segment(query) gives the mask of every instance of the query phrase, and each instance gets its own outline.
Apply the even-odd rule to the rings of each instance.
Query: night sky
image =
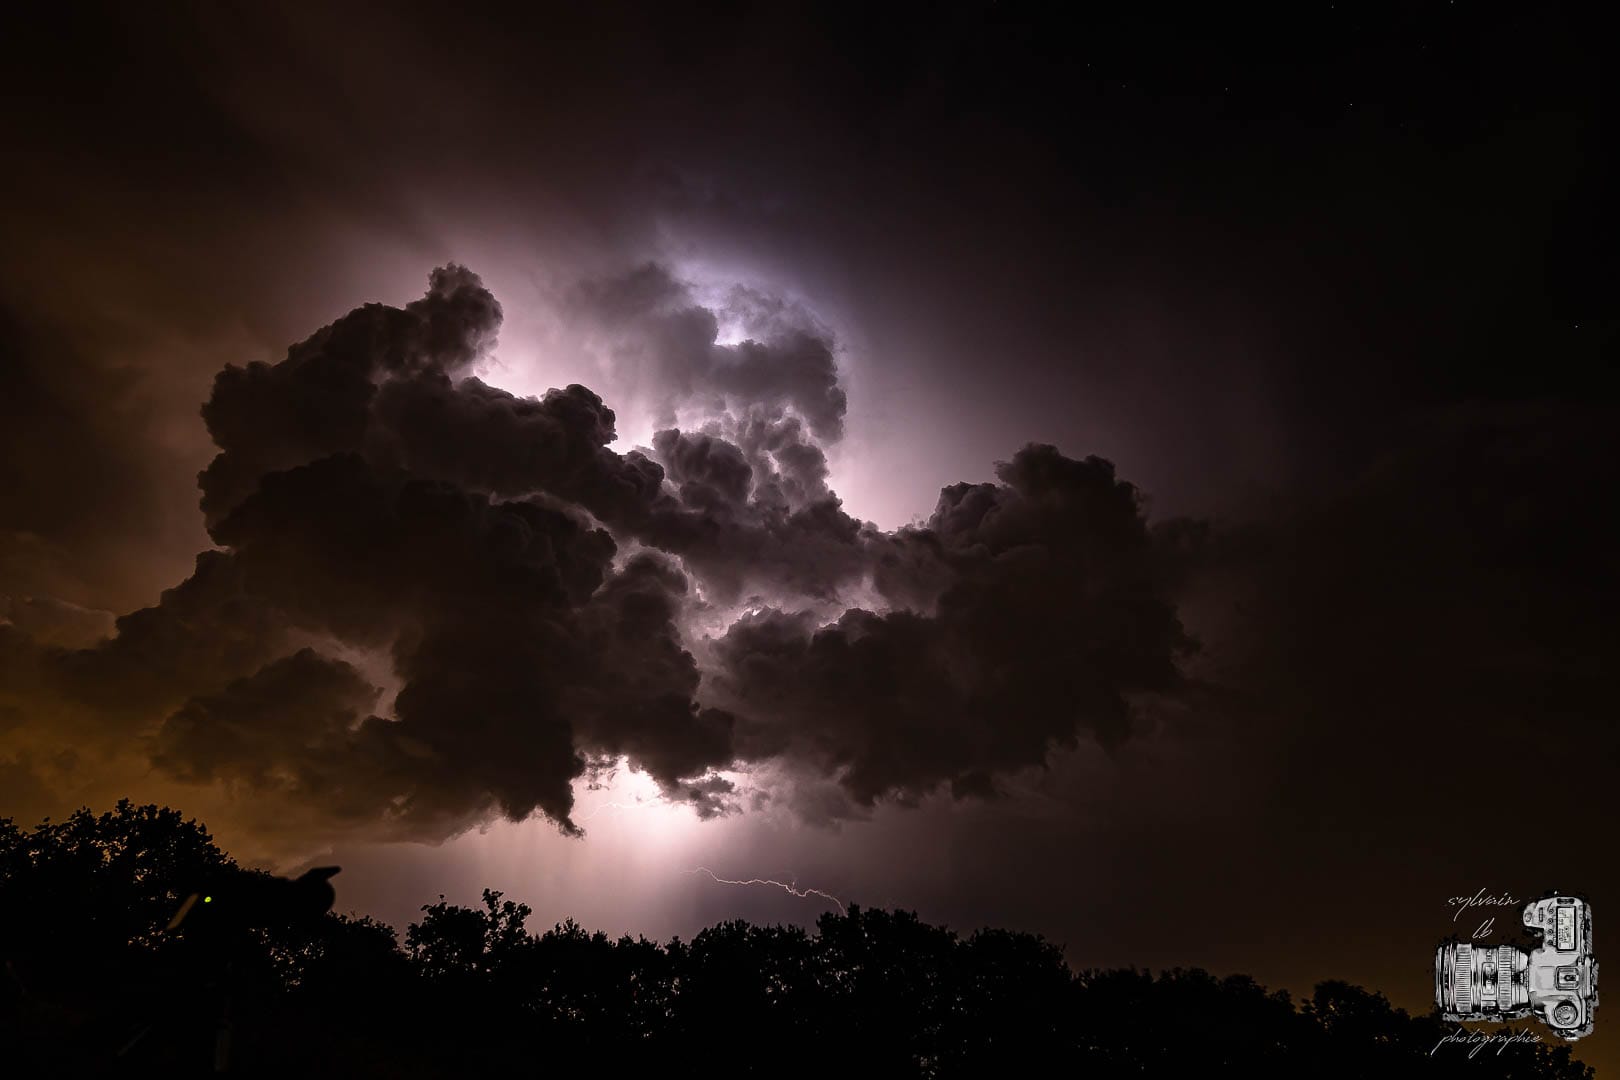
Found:
[[[196,814],[237,857],[282,869],[341,862],[337,905],[405,924],[424,903],[498,887],[552,921],[668,937],[730,917],[809,923],[834,902],[905,908],[960,929],[997,925],[1045,933],[1076,966],[1200,966],[1299,991],[1339,977],[1424,1012],[1457,894],[1583,892],[1603,919],[1620,905],[1615,861],[1618,466],[1615,128],[1604,37],[1578,8],[1438,3],[1095,13],[980,3],[868,7],[252,5],[82,6],[14,18],[0,47],[5,162],[0,271],[0,813],[26,823],[127,796]],[[1603,1011],[1576,1056],[1604,1065],[1620,1040]]]

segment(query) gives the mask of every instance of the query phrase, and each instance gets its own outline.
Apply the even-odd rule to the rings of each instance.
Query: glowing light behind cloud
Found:
[[[453,879],[502,890],[534,907],[530,927],[538,932],[569,916],[584,918],[589,929],[660,936],[685,935],[719,918],[739,917],[810,924],[829,904],[806,903],[802,896],[778,888],[742,889],[721,885],[693,869],[708,866],[716,879],[772,879],[842,897],[858,877],[872,880],[869,868],[841,867],[843,838],[833,831],[810,828],[788,813],[770,809],[701,821],[689,807],[662,801],[654,781],[622,764],[596,788],[585,778],[576,783],[576,819],[587,831],[583,839],[565,837],[550,823],[536,818],[521,822],[500,821],[446,843],[430,861],[422,845],[388,845],[393,851],[434,866],[442,882],[445,862],[455,863]],[[352,891],[341,902],[388,913],[400,925],[414,917],[415,905],[432,897],[371,898]],[[469,888],[465,895],[448,896],[455,903],[476,904],[477,890]],[[367,874],[359,866],[350,886],[365,887]],[[727,773],[741,788],[747,785],[746,775]],[[886,897],[893,898],[893,883],[883,884]],[[360,855],[372,859],[378,848]]]
[[[497,348],[476,372],[487,383],[521,396],[542,397],[548,389],[578,382],[595,389],[615,412],[618,438],[610,445],[617,453],[649,445],[660,423],[662,387],[650,385],[638,370],[620,365],[601,346],[570,325],[569,291],[589,269],[533,251],[516,252],[496,238],[483,237],[451,246],[446,256],[475,267],[503,303],[504,319]],[[823,447],[828,456],[829,482],[851,514],[887,529],[927,517],[938,491],[914,484],[904,470],[872,470],[872,449],[894,434],[874,427],[891,428],[897,418],[869,413],[864,406],[865,335],[833,299],[808,295],[794,283],[763,267],[699,258],[674,236],[665,236],[665,248],[645,256],[670,266],[675,277],[691,286],[695,299],[718,314],[720,345],[736,345],[749,336],[742,320],[727,313],[728,297],[737,286],[780,300],[830,330],[835,337],[840,378],[852,402],[844,440]],[[696,429],[717,415],[701,401],[677,402],[677,421],[682,428]],[[615,265],[600,272],[623,272],[627,265]]]

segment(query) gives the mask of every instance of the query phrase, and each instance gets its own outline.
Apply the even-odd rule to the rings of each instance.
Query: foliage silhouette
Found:
[[[1537,1077],[1567,1080],[1593,1075],[1563,1047],[1519,1043],[1470,1058],[1465,1047],[1436,1046],[1449,1029],[1436,1017],[1411,1017],[1377,993],[1326,981],[1301,1005],[1242,976],[1218,978],[1203,971],[1069,970],[1058,948],[1032,934],[986,929],[964,937],[902,911],[862,909],[821,916],[816,930],[728,921],[666,944],[589,932],[570,920],[537,935],[526,930],[530,909],[486,889],[480,908],[461,908],[440,897],[404,935],[369,918],[336,915],[223,937],[161,930],[193,883],[253,874],[222,853],[202,826],[173,810],[124,802],[98,817],[87,810],[26,830],[0,818],[0,949],[7,971],[0,997],[0,1071],[7,1075],[207,1075],[224,1013],[232,1031],[231,1071],[239,1075],[460,1076],[489,1072],[535,1075],[573,1066],[611,1077],[655,1070],[661,1075],[978,1077],[1037,1069],[1081,1076]]]

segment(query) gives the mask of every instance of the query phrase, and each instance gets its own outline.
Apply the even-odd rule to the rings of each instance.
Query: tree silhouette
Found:
[[[728,921],[666,944],[588,931],[570,919],[536,935],[525,926],[531,909],[486,889],[478,907],[454,906],[441,895],[399,939],[392,928],[365,917],[276,918],[262,913],[163,930],[183,896],[203,881],[229,895],[288,896],[222,853],[202,826],[172,810],[124,803],[97,817],[87,810],[25,830],[0,818],[0,943],[7,974],[0,993],[0,1069],[6,1075],[208,1075],[219,1030],[229,1028],[235,1048],[229,1063],[237,1075],[440,1076],[588,1069],[595,1075],[639,1073],[790,1077],[869,1075],[945,1078],[1053,1072],[1079,1076],[1500,1077],[1575,1080],[1593,1075],[1563,1047],[1521,1043],[1470,1058],[1465,1049],[1435,1046],[1450,1029],[1435,1016],[1411,1017],[1377,993],[1329,980],[1300,1005],[1244,976],[1218,978],[1204,971],[1070,970],[1057,947],[1035,935],[988,928],[963,937],[904,912],[861,908],[823,915],[814,930]]]

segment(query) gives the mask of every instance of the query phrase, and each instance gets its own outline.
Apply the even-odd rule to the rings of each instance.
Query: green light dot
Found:
[[[206,904],[212,902],[212,896],[204,896],[202,901]]]

